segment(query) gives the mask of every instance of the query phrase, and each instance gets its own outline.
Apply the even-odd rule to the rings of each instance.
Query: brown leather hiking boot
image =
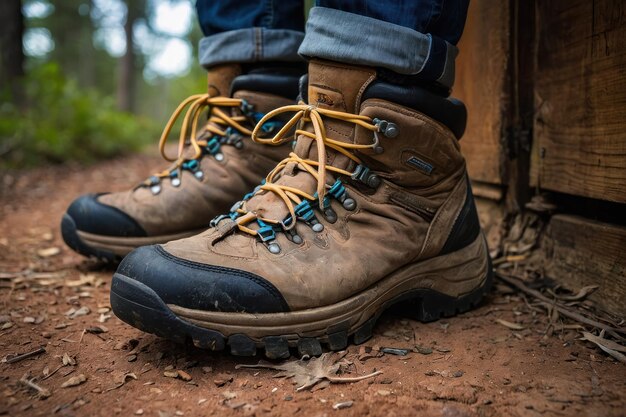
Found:
[[[79,253],[112,261],[117,260],[138,246],[160,243],[197,234],[208,227],[212,217],[228,211],[232,204],[261,182],[267,172],[289,153],[289,145],[273,147],[263,146],[250,140],[251,130],[263,115],[272,109],[293,103],[298,93],[299,76],[278,74],[273,70],[256,70],[242,75],[241,65],[221,65],[209,71],[209,92],[190,97],[179,106],[166,126],[160,141],[160,150],[165,159],[172,161],[173,165],[126,192],[84,195],[75,200],[64,215],[61,224],[62,234],[66,244]],[[173,124],[188,105],[181,130],[178,154],[175,159],[166,155],[164,146]],[[199,118],[204,109],[208,109],[208,123],[198,131]],[[263,123],[264,135],[280,127],[280,123]]]
[[[428,321],[465,311],[476,305],[491,285],[491,268],[486,242],[481,232],[463,158],[457,141],[465,127],[465,108],[460,102],[439,97],[417,87],[400,87],[377,81],[374,69],[312,61],[309,66],[308,105],[292,105],[270,112],[260,123],[289,112],[294,116],[272,139],[259,139],[253,133],[253,141],[277,143],[290,140],[284,134],[288,127],[302,122],[294,152],[274,169],[254,195],[235,205],[229,216],[214,219],[214,227],[194,237],[138,249],[124,259],[113,278],[110,303],[116,315],[137,328],[179,341],[191,339],[196,346],[219,350],[227,344],[235,355],[252,355],[261,347],[269,358],[289,357],[289,347],[298,347],[299,354],[320,355],[323,343],[333,350],[345,349],[351,335],[357,345],[370,337],[377,317],[394,304],[421,321]]]

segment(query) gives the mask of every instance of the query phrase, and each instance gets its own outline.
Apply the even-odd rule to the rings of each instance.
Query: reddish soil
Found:
[[[351,346],[344,359],[351,362],[343,376],[359,376],[379,369],[383,374],[355,383],[330,385],[322,389],[297,392],[290,379],[274,378],[274,370],[235,369],[236,364],[252,364],[263,358],[240,358],[179,345],[139,331],[110,316],[108,293],[112,269],[81,258],[63,245],[58,226],[62,214],[72,199],[81,193],[121,189],[138,181],[162,164],[155,155],[136,155],[87,167],[48,167],[2,178],[0,203],[0,359],[44,347],[46,352],[18,362],[0,362],[0,415],[21,416],[249,416],[253,415],[352,416],[626,416],[626,367],[586,342],[579,341],[576,330],[562,330],[545,337],[547,316],[530,308],[518,295],[497,288],[480,308],[465,315],[427,324],[385,314],[379,322],[373,338],[361,346]],[[408,356],[364,354],[365,347],[409,348]],[[26,374],[51,394],[45,400],[18,381]],[[170,369],[188,372],[191,381],[163,376]],[[77,386],[62,388],[64,381],[83,374],[87,380]],[[89,313],[70,318],[67,311],[88,307]],[[500,319],[519,324],[522,330],[512,330],[495,320]],[[122,387],[115,388],[125,373],[133,373]],[[352,402],[350,407],[334,410],[334,404]],[[84,330],[97,327],[106,332],[95,334]]]

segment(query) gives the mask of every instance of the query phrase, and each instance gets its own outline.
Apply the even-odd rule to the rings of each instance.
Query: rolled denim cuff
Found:
[[[451,89],[454,79],[455,67],[454,63],[458,50],[455,46],[438,37],[413,30],[405,27],[368,17],[324,7],[315,7],[311,9],[306,26],[306,34],[298,52],[301,56],[319,58],[351,64],[384,68],[405,75],[414,75],[421,79],[436,82]]]
[[[282,29],[268,29],[260,27],[251,28],[229,31],[205,37],[199,41],[199,63],[206,68],[220,64],[233,63],[243,63],[277,61],[295,62],[303,60],[298,54],[298,49],[304,37],[304,33],[297,31]]]

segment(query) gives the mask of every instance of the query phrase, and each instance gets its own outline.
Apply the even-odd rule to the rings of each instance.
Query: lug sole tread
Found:
[[[455,298],[427,289],[420,289],[405,293],[383,304],[377,313],[351,332],[344,326],[330,326],[323,337],[301,337],[292,334],[288,335],[268,336],[256,341],[242,333],[226,336],[217,331],[195,325],[175,315],[153,290],[131,279],[119,274],[114,275],[111,291],[111,304],[114,312],[123,321],[143,331],[178,342],[190,342],[197,347],[215,351],[229,349],[231,354],[238,356],[256,356],[261,350],[268,359],[282,359],[290,357],[292,352],[300,355],[319,356],[325,348],[332,351],[344,350],[352,341],[356,345],[363,343],[372,337],[375,324],[383,311],[390,309],[403,315],[425,323],[435,321],[443,317],[449,317],[466,312],[477,306],[491,288],[493,277],[490,263],[488,273],[482,286],[463,296]],[[117,292],[131,291],[126,298]],[[129,299],[145,301],[141,304]]]

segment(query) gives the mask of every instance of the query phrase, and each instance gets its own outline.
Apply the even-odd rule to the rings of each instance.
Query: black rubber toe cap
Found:
[[[209,311],[259,313],[273,313],[289,311],[288,305],[278,290],[267,280],[257,275],[241,270],[203,264],[175,257],[158,245],[139,247],[126,256],[118,268],[117,273],[136,280],[150,288],[166,303],[188,308]]]
[[[73,201],[66,213],[74,220],[77,230],[100,235],[126,237],[143,237],[148,236],[143,229],[134,219],[122,211],[114,207],[100,203],[96,198],[100,195],[94,194],[88,194],[80,197]]]

